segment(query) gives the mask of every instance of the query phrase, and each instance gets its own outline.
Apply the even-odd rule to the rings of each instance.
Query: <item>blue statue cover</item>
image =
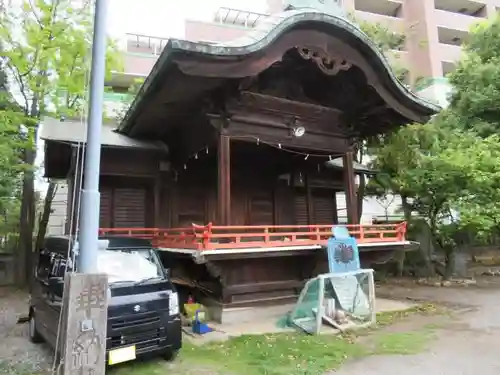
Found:
[[[335,226],[332,229],[333,236],[329,238],[327,246],[327,251],[329,267],[329,273],[339,273],[355,271],[360,269],[359,253],[356,238],[350,236],[347,229],[345,227]]]

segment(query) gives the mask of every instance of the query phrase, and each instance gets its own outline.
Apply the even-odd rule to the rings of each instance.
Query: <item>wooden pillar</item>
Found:
[[[162,195],[163,181],[161,172],[157,174],[154,180],[154,189],[153,187],[154,192],[153,196],[154,196],[153,200],[154,204],[154,227],[158,228],[163,226],[161,215],[162,210],[161,209],[162,201],[161,197]]]
[[[176,177],[169,180],[168,195],[168,216],[167,227],[172,228],[179,227],[179,211],[178,207],[179,203],[179,188],[177,179]]]
[[[230,180],[231,182],[230,173],[230,138],[220,133],[218,141],[218,221],[217,225],[230,225],[231,221],[230,217],[231,211],[231,187]]]
[[[312,192],[310,184],[310,179],[308,173],[304,173],[304,182],[306,193],[306,202],[307,210],[308,224],[310,225],[315,224],[314,221],[314,217]]]
[[[337,193],[335,190],[333,193],[333,198],[332,196],[333,202],[333,223],[335,224],[339,224],[338,215],[337,198]]]
[[[347,214],[349,224],[358,224],[358,218],[357,203],[355,181],[355,176],[353,163],[354,161],[354,156],[352,151],[346,153],[343,157],[344,182]]]
[[[71,222],[73,194],[74,181],[74,177],[70,175],[67,179],[68,193],[67,191],[66,209],[65,232],[66,236],[72,233]]]
[[[82,161],[83,157],[83,147],[79,145],[73,148],[71,161],[69,181],[71,181],[68,185],[68,196],[67,207],[66,226],[65,228],[66,234],[74,234],[78,231],[77,224],[79,219],[80,191],[82,183],[82,170],[83,165]],[[78,153],[78,147],[80,147],[80,151]]]

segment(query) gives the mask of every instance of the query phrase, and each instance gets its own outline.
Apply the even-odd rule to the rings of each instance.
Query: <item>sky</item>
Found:
[[[186,19],[203,20],[208,21],[212,20],[217,10],[221,7],[229,7],[235,9],[264,13],[267,9],[266,0],[151,0],[142,0],[138,1],[126,0],[109,0],[108,15],[108,31],[110,35],[118,37],[126,33],[132,33],[160,37],[184,38],[184,24]]]

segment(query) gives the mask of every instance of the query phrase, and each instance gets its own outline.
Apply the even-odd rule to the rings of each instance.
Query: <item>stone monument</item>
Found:
[[[92,274],[68,273],[65,278],[63,318],[62,320],[63,326],[61,330],[62,336],[60,354],[61,352],[63,375],[105,375],[105,366],[107,327],[108,290],[108,275]]]

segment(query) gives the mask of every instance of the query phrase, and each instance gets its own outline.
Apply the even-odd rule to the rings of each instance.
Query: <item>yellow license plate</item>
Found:
[[[137,359],[136,358],[136,348],[135,346],[132,346],[128,347],[112,350],[109,351],[108,360],[109,365],[113,365],[133,360]]]

